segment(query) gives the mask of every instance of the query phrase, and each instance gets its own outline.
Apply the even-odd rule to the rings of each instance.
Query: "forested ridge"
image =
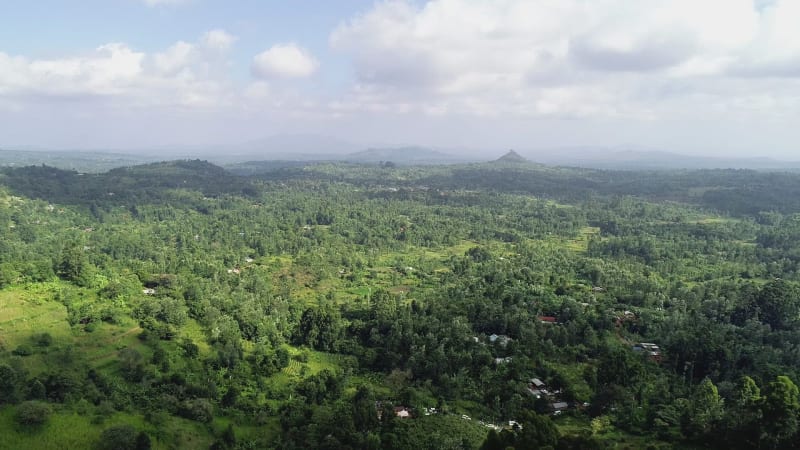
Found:
[[[800,175],[737,170],[635,172],[558,168],[516,162],[424,167],[325,163],[229,171],[202,161],[173,161],[85,174],[38,165],[0,171],[0,448],[297,448],[408,449],[797,448],[800,444],[800,328]]]

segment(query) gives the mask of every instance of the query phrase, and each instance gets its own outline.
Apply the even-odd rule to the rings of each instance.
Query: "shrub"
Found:
[[[50,406],[46,403],[39,401],[25,401],[18,406],[15,416],[16,422],[21,425],[35,427],[40,426],[47,422],[48,419],[51,412]]]
[[[184,401],[179,409],[179,414],[183,417],[200,422],[207,423],[211,422],[213,419],[213,408],[210,402],[207,399],[201,398]]]
[[[32,354],[33,354],[33,350],[28,345],[22,344],[12,351],[12,354],[19,356],[28,356]]]
[[[48,347],[52,344],[53,340],[52,336],[48,333],[45,332],[40,334],[34,335],[33,340],[36,346],[41,347]]]
[[[123,424],[109,427],[103,431],[95,447],[98,450],[145,450],[150,448],[150,441],[149,436],[144,433],[139,433],[132,425]]]

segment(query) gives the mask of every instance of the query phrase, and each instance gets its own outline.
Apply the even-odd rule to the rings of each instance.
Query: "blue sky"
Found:
[[[339,58],[334,57],[327,51],[329,33],[343,20],[369,8],[373,3],[368,0],[338,0],[334,1],[296,0],[291,1],[267,0],[226,1],[220,0],[198,0],[159,4],[148,6],[143,0],[82,0],[78,1],[56,0],[37,1],[27,2],[8,2],[14,4],[0,6],[0,51],[39,58],[46,58],[92,50],[102,43],[113,42],[124,42],[139,50],[155,52],[174,42],[191,39],[213,29],[223,29],[238,37],[238,45],[233,49],[232,56],[236,62],[235,75],[240,78],[249,73],[249,61],[252,56],[275,42],[300,42],[320,58],[327,67],[346,73],[348,66]],[[335,74],[334,80],[342,75]]]
[[[800,2],[793,0],[418,0],[261,1],[257,0],[35,0],[0,4],[0,147],[22,146],[129,150],[245,142],[276,134],[319,134],[366,145],[426,145],[466,152],[574,146],[605,147],[629,145],[696,154],[768,156],[799,159],[800,79]]]

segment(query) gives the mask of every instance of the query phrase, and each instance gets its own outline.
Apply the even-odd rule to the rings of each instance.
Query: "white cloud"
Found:
[[[221,29],[215,29],[204,34],[201,40],[207,48],[220,51],[228,50],[238,38]]]
[[[162,52],[156,53],[153,57],[154,65],[159,73],[167,75],[174,75],[190,65],[195,58],[196,49],[194,45],[182,41],[180,41]]]
[[[274,78],[302,78],[310,76],[317,70],[319,64],[315,58],[306,50],[293,43],[277,44],[269,49],[255,56],[252,63],[251,70],[256,77],[269,79]]]
[[[800,77],[800,1],[778,0],[757,7],[752,0],[591,0],[499,0],[485,3],[472,0],[432,0],[422,4],[401,0],[376,3],[370,10],[339,25],[330,35],[331,48],[351,57],[358,82],[349,99],[334,102],[338,109],[355,110],[393,109],[397,112],[457,111],[469,114],[512,117],[610,117],[655,118],[669,116],[678,102],[700,115],[707,108],[730,107],[746,109],[755,104],[800,109],[796,101],[764,102],[764,97],[784,97],[787,92],[755,80],[745,84],[718,82],[728,78],[769,76]],[[686,92],[708,92],[702,103],[692,107],[693,97]],[[734,101],[759,96],[760,102]],[[658,86],[661,95],[654,95],[653,86]]]
[[[210,32],[203,36],[198,43],[177,42],[163,51],[150,54],[135,50],[123,43],[112,43],[99,46],[93,51],[75,56],[45,59],[31,59],[20,56],[11,56],[0,52],[0,94],[6,96],[8,102],[15,102],[22,107],[32,102],[55,101],[66,99],[80,100],[89,103],[101,100],[116,107],[157,106],[197,108],[229,104],[233,95],[229,81],[224,71],[228,62],[219,56],[220,43],[224,40],[219,32]],[[222,66],[221,70],[214,70],[217,65]],[[227,38],[229,47],[232,40]],[[208,50],[209,41],[213,44]]]
[[[717,142],[756,146],[758,142],[800,142],[800,128],[792,125],[800,112],[800,0],[381,0],[332,29],[328,39],[332,51],[353,65],[345,68],[334,59],[314,83],[280,83],[281,79],[307,78],[322,70],[317,57],[297,43],[277,44],[249,60],[235,61],[230,51],[239,38],[217,28],[196,38],[166,44],[157,51],[144,51],[122,43],[110,43],[89,51],[44,59],[0,53],[0,110],[15,112],[9,118],[42,115],[93,114],[99,124],[109,108],[167,129],[171,117],[185,118],[185,130],[197,128],[192,121],[199,113],[215,117],[201,128],[209,137],[233,127],[245,132],[242,116],[254,123],[251,133],[260,134],[264,123],[332,130],[370,136],[375,141],[461,142],[470,145],[548,136],[551,141],[594,143],[596,139],[642,141],[660,133],[664,143],[703,138],[707,126],[716,130]],[[251,81],[232,76],[249,65]],[[181,0],[138,0],[156,6]],[[16,127],[0,123],[0,131],[13,133]]]
[[[146,5],[151,7],[165,5],[176,5],[186,3],[192,0],[142,0]]]

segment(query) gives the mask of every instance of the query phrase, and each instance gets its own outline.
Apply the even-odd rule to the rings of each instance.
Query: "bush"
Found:
[[[94,447],[98,450],[145,450],[150,449],[151,445],[149,436],[143,432],[139,432],[131,425],[124,424],[110,427],[103,431],[98,442]]]
[[[40,334],[34,335],[33,340],[36,346],[41,347],[48,347],[52,344],[53,340],[52,336],[48,333],[45,332]]]
[[[40,426],[46,423],[51,412],[50,406],[46,403],[39,401],[27,401],[20,404],[17,409],[15,416],[15,419],[18,424],[25,426],[35,427]]]
[[[194,420],[205,423],[210,423],[213,419],[213,407],[207,399],[201,398],[184,401],[179,409],[179,415],[188,419]]]
[[[12,354],[19,356],[29,356],[34,353],[30,346],[24,344],[20,344],[16,349],[12,351]]]

